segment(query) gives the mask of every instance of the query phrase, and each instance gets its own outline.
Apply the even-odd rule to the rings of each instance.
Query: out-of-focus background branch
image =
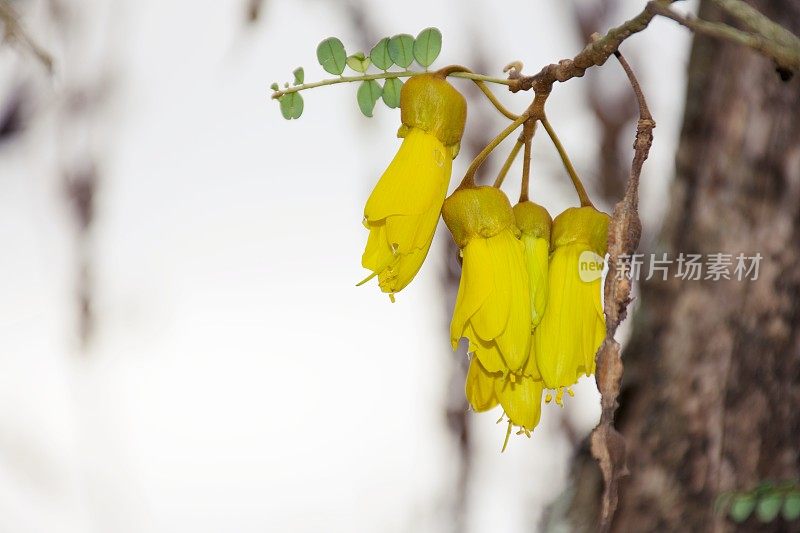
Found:
[[[3,35],[3,39],[8,43],[17,44],[27,52],[32,53],[42,64],[48,71],[52,71],[53,65],[53,60],[49,53],[36,42],[21,25],[19,21],[19,17],[10,1],[8,0],[0,0],[0,23],[2,23]]]

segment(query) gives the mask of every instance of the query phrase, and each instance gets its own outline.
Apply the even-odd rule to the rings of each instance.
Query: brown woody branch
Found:
[[[612,28],[603,36],[590,43],[573,58],[561,60],[556,64],[546,65],[539,73],[529,76],[516,78],[516,83],[509,88],[513,92],[532,89],[538,93],[549,93],[554,82],[563,82],[576,77],[581,77],[589,67],[602,65],[616,51],[623,41],[632,35],[645,29],[657,13],[645,7],[641,13],[619,26]],[[657,4],[668,5],[674,0],[655,0]]]
[[[550,93],[554,82],[564,82],[570,79],[583,76],[588,68],[603,65],[627,38],[644,30],[656,15],[670,18],[699,33],[731,41],[753,49],[773,59],[780,67],[790,70],[800,70],[800,38],[769,19],[753,8],[738,0],[713,0],[749,27],[753,33],[743,31],[726,24],[685,17],[671,10],[670,6],[675,0],[651,0],[639,14],[622,24],[609,30],[605,35],[588,44],[574,58],[562,60],[544,67],[538,73],[531,76],[522,76],[513,70],[509,89],[513,92],[532,90],[538,93]]]
[[[626,73],[639,103],[639,118],[634,146],[635,152],[624,197],[614,208],[608,238],[609,269],[604,288],[604,311],[606,319],[606,337],[596,356],[596,377],[598,388],[601,393],[601,415],[600,422],[591,435],[591,451],[599,463],[605,483],[599,529],[604,532],[609,530],[618,499],[618,480],[628,474],[625,458],[626,453],[624,439],[613,426],[623,369],[620,345],[614,338],[618,326],[626,316],[631,290],[630,265],[620,264],[621,257],[633,254],[638,246],[641,234],[641,224],[638,212],[638,193],[641,170],[652,146],[654,123],[639,83],[627,62],[618,51],[616,55]],[[622,266],[623,272],[617,270]]]

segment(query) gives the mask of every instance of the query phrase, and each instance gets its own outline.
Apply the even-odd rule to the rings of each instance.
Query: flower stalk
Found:
[[[527,110],[503,130],[477,155],[468,168],[462,181],[458,189],[473,187],[476,185],[474,177],[477,170],[495,148],[509,135],[525,122],[530,116]]]
[[[594,207],[575,169],[557,135],[547,119],[542,117],[541,121],[558,152],[563,164],[569,175],[580,201],[582,207]]]

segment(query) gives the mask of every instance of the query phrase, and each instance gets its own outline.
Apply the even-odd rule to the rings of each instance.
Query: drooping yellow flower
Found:
[[[457,189],[444,203],[442,214],[455,242],[459,246],[463,260],[461,279],[451,325],[451,339],[454,350],[461,336],[469,339],[469,351],[473,353],[488,372],[519,373],[528,359],[530,336],[530,309],[527,273],[524,260],[524,247],[515,235],[518,231],[514,223],[513,212],[507,197],[498,189],[491,187]]]
[[[552,227],[552,251],[549,264],[547,305],[541,321],[534,332],[534,345],[533,350],[538,368],[546,388],[556,390],[556,402],[560,404],[565,389],[575,383],[582,374],[591,375],[595,369],[595,355],[605,336],[605,324],[601,301],[601,278],[607,243],[608,216],[592,207],[569,208],[554,219]]]
[[[362,265],[373,272],[364,282],[377,275],[381,290],[392,297],[409,283],[419,270],[429,250],[450,179],[452,159],[457,155],[466,117],[466,103],[463,97],[439,74],[426,74],[413,77],[406,82],[401,90],[401,117],[403,124],[398,132],[403,141],[399,150],[371,193],[364,210],[364,224],[370,233],[362,259]]]
[[[547,300],[548,265],[550,246],[550,235],[552,220],[547,210],[542,206],[530,201],[517,203],[513,208],[516,224],[521,233],[520,238],[525,247],[525,259],[529,281],[532,327],[536,327],[543,316]]]

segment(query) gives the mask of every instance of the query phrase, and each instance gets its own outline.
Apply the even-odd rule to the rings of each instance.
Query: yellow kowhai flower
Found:
[[[525,248],[525,260],[529,281],[531,309],[531,324],[533,328],[538,325],[544,313],[547,299],[547,279],[550,244],[550,235],[552,220],[547,210],[542,206],[530,201],[517,203],[513,208],[516,224],[521,233],[520,238]]]
[[[469,351],[474,353],[488,372],[517,373],[522,369],[528,358],[530,339],[530,319],[531,313],[527,274],[524,259],[524,247],[517,237],[512,208],[505,194],[493,187],[457,189],[444,203],[442,211],[443,217],[463,258],[462,273],[450,331],[454,350],[460,338],[467,337],[469,341]]]
[[[538,423],[541,415],[541,400],[543,389],[542,381],[529,376],[516,375],[510,373],[505,376],[499,372],[493,373],[486,370],[477,357],[473,357],[470,363],[465,386],[466,397],[471,407],[477,412],[484,412],[500,404],[508,418],[508,429],[503,447],[505,449],[513,425],[520,428],[519,432],[529,436]]]
[[[403,139],[400,149],[378,182],[367,201],[364,212],[364,224],[370,233],[362,259],[362,265],[374,272],[359,285],[378,275],[380,289],[392,297],[411,281],[419,270],[429,250],[449,183],[452,159],[457,155],[466,117],[466,101],[440,74],[425,74],[411,78],[402,86],[400,102],[402,125],[397,135]]]
[[[565,388],[571,394],[570,386],[576,383],[581,374],[590,375],[595,371],[595,355],[605,336],[605,322],[600,298],[602,269],[607,246],[608,216],[592,207],[569,208],[554,219],[552,227],[552,251],[549,264],[547,305],[544,314],[533,334],[535,361],[546,388],[556,390],[556,402],[561,405]]]

